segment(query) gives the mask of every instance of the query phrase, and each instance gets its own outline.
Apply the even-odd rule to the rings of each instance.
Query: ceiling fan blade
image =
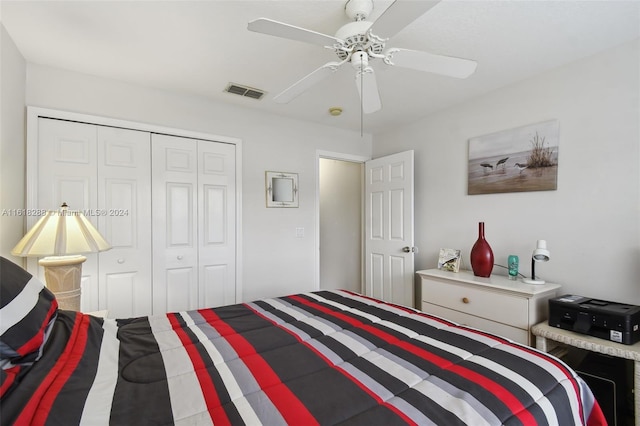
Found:
[[[374,71],[370,66],[356,72],[355,79],[362,105],[362,110],[365,114],[376,112],[382,108],[378,87]]]
[[[248,23],[247,28],[251,31],[299,41],[305,42],[322,46],[331,46],[337,43],[343,43],[342,41],[334,37],[299,27],[265,18],[259,18]]]
[[[371,26],[372,33],[383,38],[391,38],[400,31],[440,2],[440,0],[426,0],[422,1],[412,0],[395,0]]]
[[[387,51],[384,62],[390,65],[418,70],[463,79],[468,77],[475,72],[477,66],[477,62],[473,60],[441,55],[432,54],[427,52],[396,48],[392,48]]]
[[[287,103],[289,102],[337,70],[339,66],[345,62],[329,62],[304,77],[274,97],[274,101],[278,103]]]

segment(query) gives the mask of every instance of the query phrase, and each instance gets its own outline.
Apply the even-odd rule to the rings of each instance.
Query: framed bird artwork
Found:
[[[550,120],[544,122],[533,124],[476,137],[469,139],[468,190],[468,195],[497,193],[557,190],[558,155],[559,143],[559,120]]]

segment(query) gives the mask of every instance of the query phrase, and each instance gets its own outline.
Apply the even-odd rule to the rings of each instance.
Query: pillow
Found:
[[[56,317],[58,306],[54,294],[44,286],[42,282],[19,266],[0,256],[0,364],[4,370],[16,365],[27,365],[31,364],[40,358],[52,324]]]

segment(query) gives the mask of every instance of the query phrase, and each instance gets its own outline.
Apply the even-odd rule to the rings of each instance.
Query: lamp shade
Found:
[[[529,284],[544,284],[545,280],[537,279],[535,275],[535,264],[538,262],[547,262],[550,258],[550,253],[547,248],[546,240],[537,240],[536,248],[534,250],[532,254],[531,267],[531,279],[524,278],[522,282]]]
[[[29,231],[11,251],[13,255],[26,257],[63,256],[109,250],[111,246],[84,215],[79,211],[68,210],[67,204],[63,204],[60,210],[48,211]]]
[[[549,260],[550,258],[550,253],[547,249],[547,245],[546,240],[537,240],[537,244],[536,248],[533,253],[532,256],[535,261],[541,262],[545,262]]]

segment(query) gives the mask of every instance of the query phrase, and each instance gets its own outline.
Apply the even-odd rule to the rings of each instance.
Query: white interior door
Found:
[[[414,152],[411,150],[371,160],[365,164],[365,294],[389,302],[414,307],[414,301],[414,190]]]

